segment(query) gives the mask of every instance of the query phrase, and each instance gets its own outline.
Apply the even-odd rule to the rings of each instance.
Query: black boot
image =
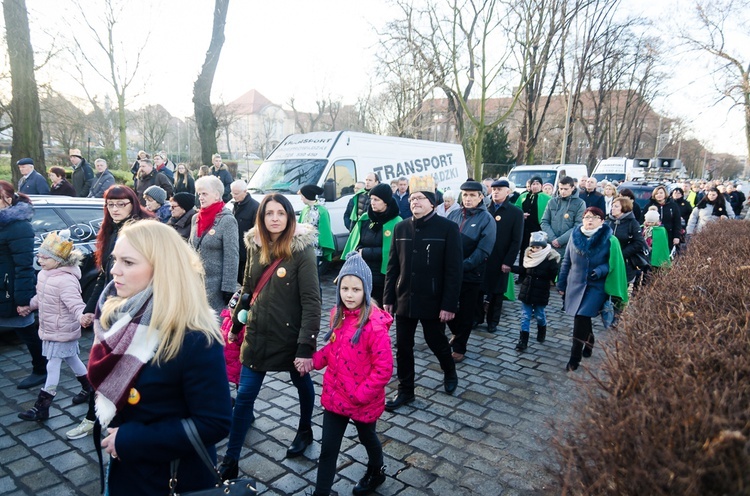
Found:
[[[546,337],[546,333],[547,329],[546,325],[537,325],[538,330],[536,339],[539,343],[543,343],[545,341]]]
[[[311,427],[300,427],[290,447],[288,448],[286,456],[288,458],[293,458],[301,456],[309,445],[313,443],[313,433]]]
[[[385,466],[376,467],[372,467],[368,465],[367,470],[365,475],[353,489],[353,495],[358,496],[362,496],[367,495],[375,491],[376,488],[383,484],[386,478],[385,473]]]
[[[516,351],[523,351],[527,349],[528,347],[529,332],[527,332],[521,331],[520,333],[519,340],[515,348]]]
[[[595,343],[595,339],[593,333],[590,333],[587,341],[584,346],[582,353],[582,357],[588,358],[592,356],[594,343]]]
[[[413,392],[409,393],[401,391],[399,391],[394,399],[386,401],[385,408],[386,411],[392,412],[404,405],[411,403],[415,400],[415,396]]]
[[[225,456],[222,461],[217,470],[223,482],[224,481],[238,478],[239,473],[238,466],[238,461],[230,457]]]
[[[42,389],[33,407],[27,411],[17,415],[21,419],[31,421],[42,421],[49,418],[49,409],[55,396]]]
[[[93,393],[93,388],[88,379],[86,375],[76,377],[82,387],[81,391],[72,398],[73,405],[88,402],[90,393]]]

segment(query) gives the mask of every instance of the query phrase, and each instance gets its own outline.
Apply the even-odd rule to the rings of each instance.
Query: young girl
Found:
[[[670,245],[667,231],[661,224],[659,213],[657,207],[652,205],[648,210],[644,216],[644,221],[642,235],[651,252],[650,262],[652,268],[657,268],[670,265]]]
[[[384,411],[385,387],[392,375],[393,361],[388,330],[393,320],[391,316],[376,306],[371,299],[372,272],[360,255],[355,252],[349,255],[339,274],[337,292],[337,305],[331,312],[331,329],[325,337],[329,343],[314,354],[311,367],[318,370],[327,367],[323,380],[321,402],[324,409],[322,443],[317,475],[316,489],[312,496],[329,496],[334,479],[337,459],[348,422],[352,419],[368,455],[367,473],[352,490],[354,495],[370,494],[385,481],[382,447],[376,433],[376,421]],[[301,373],[309,372],[303,364],[298,367]]]
[[[521,275],[523,279],[519,293],[519,299],[522,304],[522,313],[520,337],[515,349],[523,352],[528,346],[531,318],[533,313],[537,322],[537,341],[541,343],[546,340],[546,315],[545,310],[549,300],[550,286],[557,276],[561,257],[547,242],[547,234],[543,231],[531,232],[529,247],[525,250],[521,265],[512,267],[512,271]]]
[[[69,240],[70,232],[66,230],[57,234],[53,232],[47,236],[38,251],[38,260],[42,270],[39,275],[35,295],[28,306],[19,306],[17,310],[20,315],[24,316],[35,310],[39,309],[39,335],[42,341],[42,350],[48,361],[46,382],[32,408],[18,415],[22,420],[41,421],[49,418],[49,409],[54,398],[59,381],[61,364],[63,360],[71,367],[83,389],[72,399],[74,405],[88,401],[92,388],[87,378],[86,367],[78,356],[79,351],[78,340],[81,335],[81,326],[85,304],[82,300],[80,282],[81,273],[78,266],[84,256],[81,252],[73,249],[73,243]]]

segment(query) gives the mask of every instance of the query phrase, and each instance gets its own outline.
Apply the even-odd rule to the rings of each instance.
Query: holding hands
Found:
[[[304,375],[308,373],[313,370],[313,362],[312,358],[301,358],[297,357],[299,358],[295,358],[294,363],[295,367],[300,374]]]
[[[30,306],[17,306],[17,311],[18,315],[24,317],[30,314],[31,310]]]
[[[94,316],[94,314],[90,313],[86,313],[81,316],[80,320],[79,320],[82,327],[88,327],[92,324]]]

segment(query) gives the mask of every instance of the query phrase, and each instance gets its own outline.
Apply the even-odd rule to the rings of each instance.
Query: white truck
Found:
[[[443,191],[449,190],[458,191],[467,176],[467,167],[462,145],[344,131],[331,132],[317,132],[287,136],[271,153],[260,166],[249,181],[248,190],[256,200],[261,201],[264,195],[272,192],[285,194],[298,213],[303,206],[298,194],[300,187],[307,184],[314,184],[324,189],[325,205],[329,212],[337,251],[342,250],[349,234],[344,224],[344,212],[353,195],[356,181],[363,181],[366,175],[374,171],[385,184],[400,177],[432,175],[438,188]]]
[[[527,181],[536,176],[540,177],[543,183],[551,183],[556,192],[558,185],[560,179],[566,176],[572,177],[577,180],[582,176],[587,175],[587,169],[585,164],[548,164],[546,165],[520,165],[513,168],[508,175],[508,179],[515,184],[515,190],[519,192],[525,191]]]

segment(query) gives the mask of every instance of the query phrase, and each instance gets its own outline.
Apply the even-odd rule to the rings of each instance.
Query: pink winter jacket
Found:
[[[244,339],[245,330],[245,326],[242,327],[235,341],[230,343],[227,337],[232,328],[232,322],[231,313],[228,308],[224,308],[220,316],[222,320],[221,329],[225,344],[224,353],[228,380],[235,384],[239,385],[242,367],[240,359],[240,355],[241,345]]]
[[[39,310],[39,338],[44,341],[67,342],[81,338],[80,318],[84,312],[85,304],[82,298],[80,283],[81,272],[78,266],[66,266],[48,270],[43,270],[39,272],[35,295],[29,304],[32,310]]]
[[[350,342],[356,330],[359,317],[359,310],[353,311],[345,310],[343,323],[340,328],[335,329],[328,343],[313,355],[313,366],[318,370],[328,366],[324,374],[321,404],[327,410],[363,423],[374,423],[384,411],[385,397],[385,387],[391,378],[393,370],[393,358],[389,333],[389,329],[393,319],[390,315],[373,305],[371,314],[361,333],[359,342],[355,345]],[[335,313],[335,309],[330,312],[332,320]]]

